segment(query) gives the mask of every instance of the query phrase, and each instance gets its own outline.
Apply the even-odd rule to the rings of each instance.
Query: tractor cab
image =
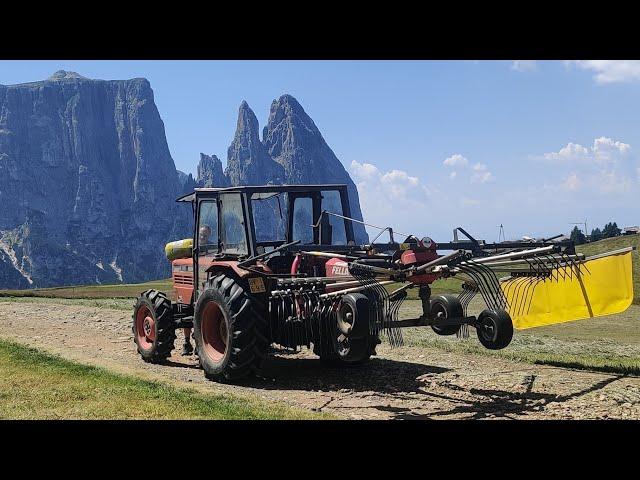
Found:
[[[346,251],[355,245],[348,195],[346,185],[328,184],[324,185],[294,185],[251,186],[220,188],[197,188],[193,193],[180,197],[177,202],[191,202],[194,216],[193,257],[173,260],[174,281],[179,303],[189,304],[197,298],[198,291],[192,300],[193,286],[201,286],[207,277],[207,271],[214,263],[231,267],[247,259],[262,255],[289,243],[297,242],[296,250],[317,250]],[[273,255],[258,267],[275,274],[289,274],[294,260],[294,255],[285,249]]]

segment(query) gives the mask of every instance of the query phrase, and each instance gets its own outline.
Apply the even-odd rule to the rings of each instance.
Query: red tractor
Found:
[[[452,335],[475,326],[479,340],[487,349],[504,349],[512,340],[513,324],[509,312],[518,307],[509,303],[494,271],[506,264],[516,279],[528,276],[538,281],[559,268],[577,268],[582,258],[575,254],[572,242],[518,242],[491,244],[476,240],[458,227],[454,241],[438,245],[428,238],[406,237],[402,243],[395,242],[393,229],[385,228],[390,240],[386,243],[356,244],[346,185],[300,185],[292,186],[259,186],[197,189],[177,201],[191,203],[195,219],[193,237],[184,257],[171,261],[176,301],[153,289],[140,294],[133,315],[133,335],[139,354],[148,362],[161,362],[171,355],[178,328],[193,328],[197,357],[208,378],[230,381],[259,370],[272,344],[291,350],[305,345],[326,362],[338,365],[359,365],[370,359],[384,334],[392,346],[402,345],[401,327],[429,326],[439,335]],[[437,279],[455,275],[465,277],[462,294],[431,296],[430,284]],[[398,309],[410,288],[417,288],[423,312],[419,318],[398,320]],[[466,306],[479,291],[488,307],[478,317],[466,315]],[[467,236],[467,240],[457,241],[458,231]],[[440,256],[435,249],[452,251]]]

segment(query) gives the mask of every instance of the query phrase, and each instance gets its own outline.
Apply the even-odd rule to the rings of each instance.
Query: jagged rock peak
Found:
[[[268,143],[268,135],[279,126],[290,130],[293,124],[306,130],[315,135],[322,136],[316,125],[296,99],[292,96],[288,94],[284,94],[272,102],[268,121],[263,130],[263,142]]]
[[[257,185],[265,183],[272,183],[277,184],[283,182],[284,172],[283,168],[269,156],[259,137],[259,127],[258,120],[246,101],[243,101],[240,106],[238,115],[237,126],[234,138],[228,150],[228,155],[226,175],[232,185]]]
[[[240,138],[246,142],[250,142],[259,141],[259,126],[257,118],[255,114],[249,106],[247,102],[243,100],[239,108],[236,133],[235,136],[236,139]]]
[[[51,76],[46,80],[53,81],[68,80],[73,79],[77,79],[88,80],[88,78],[81,75],[76,72],[61,70],[55,72],[52,76]]]
[[[203,153],[200,153],[200,160],[197,169],[197,185],[200,187],[223,187],[230,186],[227,177],[224,175],[221,160],[215,155],[207,155]]]
[[[351,213],[355,219],[362,220],[362,216],[357,189],[347,171],[326,142],[315,124],[296,99],[289,94],[285,94],[272,102],[268,123],[263,130],[263,144],[266,148],[269,156],[284,168],[286,183],[295,184],[343,183],[348,186],[351,209]],[[354,223],[354,230],[356,238],[360,243],[365,243],[367,239],[366,231],[362,225]]]
[[[263,143],[267,149],[269,155],[277,162],[284,167],[287,181],[294,184],[303,183],[322,183],[330,180],[345,179],[349,177],[341,162],[337,159],[313,121],[294,97],[288,94],[284,94],[272,102],[268,121],[263,131]]]

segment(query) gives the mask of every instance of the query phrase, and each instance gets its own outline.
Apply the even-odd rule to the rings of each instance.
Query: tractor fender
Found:
[[[243,278],[250,274],[251,272],[240,267],[238,267],[238,261],[213,261],[209,267],[205,270],[207,273],[218,272],[226,272],[231,271],[240,278]]]
[[[209,267],[205,270],[207,273],[214,272],[233,272],[238,278],[243,278],[255,273],[238,266],[239,262],[234,260],[226,261],[213,261]],[[254,270],[264,271],[266,273],[272,273],[269,267],[261,262],[258,262],[250,268]]]

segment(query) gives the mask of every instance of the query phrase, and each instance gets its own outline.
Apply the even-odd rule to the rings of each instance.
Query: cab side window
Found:
[[[220,195],[221,205],[222,238],[221,239],[223,252],[244,255],[248,253],[247,241],[245,231],[245,225],[243,215],[242,199],[240,194],[231,193]]]
[[[218,206],[216,200],[205,200],[200,202],[199,207],[198,243],[199,251],[199,255],[204,255],[208,253],[214,253],[218,251]]]

